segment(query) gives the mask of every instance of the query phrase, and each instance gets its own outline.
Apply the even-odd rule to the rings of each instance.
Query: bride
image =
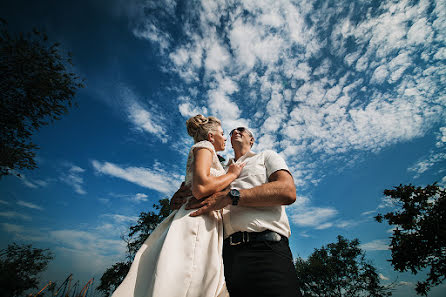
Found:
[[[223,236],[223,224],[220,212],[214,212],[207,215],[195,217],[188,216],[194,210],[185,210],[185,204],[180,209],[171,213],[152,233],[144,243],[136,255],[127,276],[111,297],[217,297],[229,296],[225,285],[222,256]],[[217,118],[198,115],[188,119],[186,123],[188,134],[193,138],[195,143],[190,150],[187,161],[185,184],[191,186],[193,195],[198,199],[206,197],[229,186],[240,174],[245,164],[231,164],[226,173],[220,163],[216,151],[224,151],[226,140],[220,122]]]

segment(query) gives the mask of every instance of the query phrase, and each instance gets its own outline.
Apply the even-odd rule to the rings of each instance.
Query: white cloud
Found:
[[[168,139],[168,134],[166,128],[161,124],[166,122],[166,121],[156,104],[152,101],[147,101],[147,104],[143,104],[142,99],[137,96],[131,89],[125,86],[120,86],[119,91],[121,100],[121,104],[125,110],[127,118],[133,125],[136,131],[148,133],[158,138],[162,143],[167,143]]]
[[[427,158],[420,160],[410,167],[408,169],[409,172],[413,172],[414,174],[414,178],[418,178],[419,177],[425,172],[433,167],[437,164],[446,160],[446,153],[438,152],[434,152],[432,151],[427,157]]]
[[[408,42],[411,44],[417,44],[428,43],[432,41],[433,34],[432,30],[430,26],[427,22],[426,18],[421,18],[416,21],[411,27],[407,34]]]
[[[379,272],[379,277],[380,279],[385,281],[389,280],[389,278],[380,273]]]
[[[230,63],[230,58],[229,54],[225,48],[220,44],[216,42],[211,45],[211,46],[207,53],[207,55],[205,61],[205,69],[209,72],[219,72]]]
[[[369,210],[371,211],[366,211],[362,213],[361,214],[361,215],[366,216],[368,216],[372,214],[376,214],[376,210]]]
[[[443,146],[446,142],[446,127],[441,127],[439,133],[437,134],[437,138],[436,147],[439,148]]]
[[[130,105],[128,110],[130,119],[136,126],[145,131],[154,134],[164,134],[164,129],[159,125],[152,120],[152,114],[137,104],[135,103],[131,105]]]
[[[391,208],[395,206],[397,202],[396,201],[396,200],[391,198],[387,196],[385,196],[381,198],[381,201],[377,208],[380,209],[387,208]]]
[[[43,208],[35,204],[21,200],[20,200],[16,202],[18,205],[33,209],[42,210],[43,210]]]
[[[141,193],[137,193],[133,198],[132,196],[132,200],[136,202],[144,202],[148,201],[147,197],[149,197],[145,194]]]
[[[181,102],[178,107],[180,112],[183,117],[188,118],[196,115],[199,114],[207,115],[209,110],[205,107],[200,107],[196,106],[191,98],[183,96],[181,96],[177,99]]]
[[[109,239],[103,236],[98,236],[99,233],[80,230],[63,229],[65,230],[53,230],[48,232],[49,241],[56,243],[60,246],[78,251],[101,253],[99,254],[117,253],[115,254],[123,253],[125,244],[122,240],[114,239]]]
[[[153,119],[154,115],[147,110],[143,108],[137,103],[134,103],[128,106],[128,115],[131,122],[135,125],[138,130],[147,132],[152,134],[159,138],[163,143],[167,143],[166,134],[167,136],[166,130]]]
[[[305,227],[311,227],[317,229],[324,229],[329,228],[333,226],[333,224],[330,220],[334,218],[338,213],[336,209],[329,207],[315,207],[310,205],[310,199],[306,197],[298,196],[296,202],[290,206],[286,207],[289,218],[292,222],[298,226]]]
[[[129,223],[135,223],[138,219],[138,217],[134,216],[129,216],[118,214],[105,214],[101,216],[103,217],[112,219],[116,224]]]
[[[371,79],[371,82],[375,83],[380,84],[387,78],[388,74],[387,66],[385,65],[380,65],[380,66],[376,68]]]
[[[414,287],[414,283],[405,281],[401,281],[397,284],[404,286]]]
[[[393,233],[396,228],[397,227],[393,227],[389,229],[385,232],[389,233],[393,234]]]
[[[9,203],[9,202],[2,200],[0,200],[0,204],[8,205]]]
[[[3,223],[1,224],[3,228],[6,232],[11,233],[23,232],[24,230],[23,226],[17,225],[15,224]]]
[[[29,178],[25,175],[21,173],[20,176],[17,176],[18,179],[26,186],[30,188],[36,189],[40,187],[45,187],[47,186],[49,182],[47,181],[36,179],[31,179]]]
[[[108,162],[102,162],[93,160],[92,165],[96,171],[96,172],[120,178],[144,187],[155,190],[162,193],[167,194],[173,193],[177,189],[178,189],[182,181],[181,177],[177,174],[170,173],[162,169],[158,168],[151,169],[142,167],[121,167],[118,165]]]
[[[366,243],[360,245],[359,247],[364,250],[369,251],[389,250],[389,246],[386,240],[373,240],[373,241]]]
[[[74,189],[75,192],[81,195],[85,195],[87,193],[84,189],[83,184],[84,186],[84,180],[82,176],[81,176],[85,171],[86,170],[78,166],[71,164],[67,163],[63,166],[69,168],[68,170],[64,170],[59,178],[61,181],[70,186]]]
[[[0,217],[4,217],[10,219],[16,218],[26,220],[31,220],[31,217],[28,216],[14,211],[2,211],[4,212],[0,212]]]

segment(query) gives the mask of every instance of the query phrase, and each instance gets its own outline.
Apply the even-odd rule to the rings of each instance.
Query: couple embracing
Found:
[[[224,150],[226,139],[220,122],[217,118],[198,115],[186,121],[188,134],[193,137],[195,143],[190,150],[187,161],[185,182],[172,198],[172,206],[175,210],[153,231],[136,255],[127,276],[111,297],[230,297],[268,296],[281,297],[301,296],[297,283],[297,278],[288,241],[291,232],[284,205],[292,204],[297,197],[293,179],[285,162],[277,153],[268,150],[256,154],[250,150],[255,141],[253,135],[245,126],[231,130],[230,139],[236,157],[229,160],[225,168],[221,164],[216,152]]]

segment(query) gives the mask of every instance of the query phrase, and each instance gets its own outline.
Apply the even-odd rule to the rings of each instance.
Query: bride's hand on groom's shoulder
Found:
[[[187,201],[187,197],[188,197],[192,196],[192,192],[190,187],[185,185],[184,181],[176,192],[175,192],[170,201],[170,206],[171,210],[176,210],[180,208]]]
[[[202,215],[206,213],[224,208],[232,202],[230,197],[228,195],[229,190],[223,190],[225,191],[218,192],[208,197],[199,200],[195,199],[190,199],[186,207],[187,210],[192,209],[199,209],[189,215],[193,217]]]

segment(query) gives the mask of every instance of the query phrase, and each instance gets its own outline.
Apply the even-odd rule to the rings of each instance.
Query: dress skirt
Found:
[[[222,254],[223,242],[223,226],[220,212],[213,212],[209,214],[196,217],[188,216],[193,210],[185,210],[185,204],[180,209],[171,213],[151,234],[137,253],[127,275],[119,287],[113,293],[112,297],[229,297],[225,284]]]

